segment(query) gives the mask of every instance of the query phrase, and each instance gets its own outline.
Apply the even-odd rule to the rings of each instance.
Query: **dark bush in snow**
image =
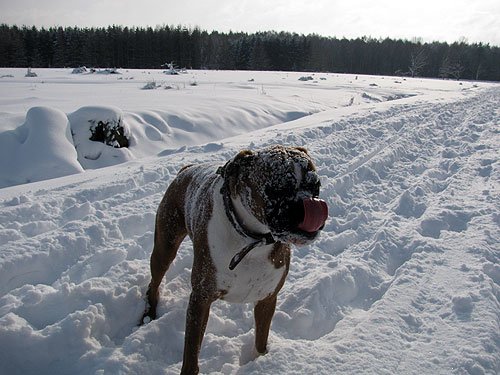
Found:
[[[303,76],[298,79],[300,81],[310,81],[314,79],[312,76]]]
[[[37,77],[37,74],[30,69],[32,68],[28,68],[27,70],[27,74],[26,72],[25,77]]]
[[[151,90],[156,89],[162,86],[158,84],[153,80],[146,83],[142,88],[142,90]]]
[[[103,122],[105,121],[88,120],[91,124],[90,130],[91,134],[90,140],[104,143],[105,144],[116,148],[129,147],[129,140],[126,136],[124,127],[122,125],[121,117],[116,121],[111,121]]]
[[[72,74],[80,74],[87,73],[88,71],[86,67],[85,66],[81,66],[81,67],[74,68],[72,71]]]

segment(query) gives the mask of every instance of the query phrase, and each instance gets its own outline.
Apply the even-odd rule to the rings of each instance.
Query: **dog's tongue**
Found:
[[[315,198],[303,198],[304,214],[304,218],[302,222],[298,225],[298,228],[306,232],[312,233],[318,231],[325,223],[328,217],[328,207],[325,201]]]

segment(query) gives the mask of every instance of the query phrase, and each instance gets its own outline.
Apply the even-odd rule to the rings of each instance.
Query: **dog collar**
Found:
[[[233,270],[250,251],[256,247],[260,246],[273,244],[277,242],[270,232],[263,234],[252,231],[245,227],[236,214],[234,206],[232,202],[228,186],[228,182],[224,175],[224,167],[220,167],[216,173],[220,175],[224,179],[220,192],[222,196],[225,212],[231,224],[238,233],[244,237],[250,238],[254,240],[253,242],[246,246],[232,258],[229,265],[229,269]]]
[[[232,258],[229,265],[229,269],[232,270],[238,265],[245,256],[247,254],[253,249],[256,247],[263,245],[267,245],[271,244],[276,243],[270,232],[266,234],[262,236],[264,237],[261,240],[255,241],[245,247]]]

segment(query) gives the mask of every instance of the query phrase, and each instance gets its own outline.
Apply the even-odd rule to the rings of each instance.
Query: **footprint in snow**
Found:
[[[412,195],[408,190],[403,193],[399,199],[398,203],[394,210],[397,215],[402,216],[406,218],[419,218],[423,215],[427,208],[426,203],[421,202],[418,196],[415,191]]]
[[[474,215],[474,214],[461,211],[446,210],[440,213],[435,217],[430,217],[423,220],[420,224],[420,229],[419,231],[422,236],[435,238],[436,239],[440,238],[442,230],[457,232],[462,232],[467,230],[469,222]]]
[[[457,295],[452,298],[452,305],[453,303],[452,310],[457,316],[460,320],[470,320],[472,311],[473,311],[474,305],[473,299],[471,295]]]

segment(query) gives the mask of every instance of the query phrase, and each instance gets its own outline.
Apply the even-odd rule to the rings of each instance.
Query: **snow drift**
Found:
[[[183,147],[217,142],[225,138],[288,122],[332,108],[381,102],[415,95],[411,90],[392,87],[381,89],[377,86],[364,85],[332,94],[328,91],[339,90],[335,85],[345,83],[346,77],[333,76],[329,87],[325,77],[321,84],[328,88],[324,91],[319,83],[297,86],[295,80],[298,74],[263,72],[247,72],[259,78],[250,82],[238,78],[231,72],[197,72],[193,75],[172,76],[169,83],[164,81],[165,76],[160,72],[141,72],[144,77],[151,83],[151,76],[159,75],[157,85],[172,88],[143,93],[140,86],[141,80],[130,81],[138,72],[116,75],[75,74],[71,71],[64,71],[63,76],[56,70],[40,70],[40,74],[46,75],[31,91],[41,91],[42,97],[34,96],[30,91],[28,98],[16,93],[25,85],[12,74],[1,83],[11,98],[3,108],[9,113],[11,101],[23,107],[37,105],[38,117],[34,119],[17,113],[7,122],[0,125],[0,144],[4,156],[0,162],[0,187],[9,186],[77,173],[86,170],[106,167],[141,158],[169,154]],[[55,124],[54,120],[66,124],[66,131],[57,131],[54,124],[49,138],[38,137],[35,143],[23,144],[27,126],[22,123],[42,122]],[[100,123],[121,128],[127,147],[117,147],[116,139],[110,142],[96,141],[93,133]],[[40,149],[49,151],[59,149],[55,158],[40,158]],[[68,145],[74,145],[78,155],[76,165],[73,151],[66,152]],[[237,78],[237,82],[228,82],[226,76]],[[55,105],[66,107],[65,113]],[[43,133],[44,123],[37,128]],[[59,94],[62,99],[51,99]],[[61,147],[54,147],[54,142],[59,143]],[[52,173],[44,173],[48,169],[52,169]],[[51,160],[51,167],[45,162]],[[194,79],[196,86],[190,85]],[[88,105],[96,102],[100,105]]]
[[[25,123],[14,130],[0,134],[0,172],[2,179],[0,186],[13,185],[43,180],[81,172],[84,170],[77,160],[77,154],[74,146],[69,122],[65,114],[56,109],[44,107],[33,107],[27,112]]]

